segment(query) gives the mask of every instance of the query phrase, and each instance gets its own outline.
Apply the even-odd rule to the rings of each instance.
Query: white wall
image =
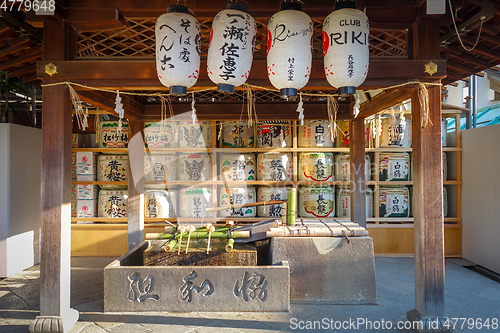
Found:
[[[464,82],[462,81],[457,81],[458,85],[457,87],[451,86],[452,85],[447,85],[446,87],[448,91],[448,95],[444,103],[449,104],[460,107],[464,107],[463,102],[465,95],[464,97],[462,91],[463,93]]]
[[[462,144],[463,148],[462,169],[463,186],[462,190],[463,244],[463,254],[464,258],[500,274],[500,244],[499,240],[500,230],[500,125],[495,125],[462,131]]]
[[[10,124],[0,124],[0,254],[0,277],[13,275],[39,262],[39,243],[41,212],[41,130],[34,128]]]

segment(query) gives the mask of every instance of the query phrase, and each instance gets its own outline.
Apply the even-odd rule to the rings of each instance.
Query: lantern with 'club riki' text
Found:
[[[356,5],[354,1],[348,0],[340,1],[336,4],[336,10],[327,16],[323,24],[323,48],[325,75],[329,83],[333,86],[339,89],[339,94],[354,94],[357,86],[361,85],[366,78],[368,72],[369,58],[369,22],[367,16],[361,11],[356,9]]]
[[[253,58],[253,53],[255,45],[256,31],[256,24],[254,19],[249,15],[247,6],[239,3],[229,3],[226,9],[218,13],[214,18],[211,31],[209,48],[207,56],[207,70],[209,78],[217,85],[217,90],[222,92],[233,93],[235,87],[245,83],[249,75]]]
[[[308,82],[311,73],[312,55],[312,39],[313,25],[309,16],[305,13],[301,11],[301,3],[290,2],[281,4],[281,11],[273,15],[268,23],[267,38],[267,64],[268,76],[273,86],[280,90],[280,96],[284,98],[297,95],[297,90],[305,86]]]
[[[200,58],[200,26],[198,20],[189,14],[189,10],[186,6],[178,5],[172,5],[167,8],[167,13],[162,15],[157,19],[155,29],[157,75],[161,83],[169,88],[169,93],[175,96],[181,96],[187,94],[187,89],[195,84],[199,76]]]

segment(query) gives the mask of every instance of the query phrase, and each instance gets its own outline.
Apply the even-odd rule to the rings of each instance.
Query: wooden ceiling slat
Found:
[[[36,59],[37,58],[41,57],[42,51],[40,48],[39,50],[35,52],[32,54],[27,54],[23,56],[19,57],[0,63],[0,70],[3,70],[16,65],[23,63],[32,61]]]
[[[32,64],[15,70],[8,73],[8,77],[10,78],[12,77],[21,76],[25,74],[32,73],[36,73],[36,64]]]
[[[1,49],[0,50],[0,57],[8,55],[19,51],[22,50],[29,48],[30,46],[26,44],[26,39],[24,43],[17,44],[19,45],[12,47],[5,47]]]

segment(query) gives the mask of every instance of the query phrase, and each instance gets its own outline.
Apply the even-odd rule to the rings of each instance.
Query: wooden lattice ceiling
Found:
[[[122,29],[101,31],[78,31],[78,58],[101,57],[154,57],[155,51],[155,41],[154,37],[155,19],[130,19],[127,26]],[[393,30],[371,29],[370,34],[370,56],[385,57],[406,57],[407,30]],[[255,18],[257,25],[257,33],[254,59],[266,59],[267,18]],[[313,18],[313,58],[322,58],[322,30],[323,18]],[[206,57],[208,49],[210,32],[212,24],[212,18],[199,18],[201,29],[201,41],[202,57]]]

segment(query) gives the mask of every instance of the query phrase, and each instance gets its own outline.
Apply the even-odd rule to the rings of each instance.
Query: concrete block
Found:
[[[271,251],[272,263],[287,261],[290,266],[290,283],[291,293],[290,297],[292,302],[315,302],[357,304],[376,303],[376,289],[373,244],[371,237],[366,237],[350,237],[350,244],[344,237],[274,237],[271,241]]]
[[[289,311],[290,292],[289,285],[290,270],[287,263],[277,263],[271,266],[143,266],[143,253],[150,243],[145,241],[137,247],[118,259],[109,264],[104,271],[104,312],[168,311],[177,312],[202,311]]]

